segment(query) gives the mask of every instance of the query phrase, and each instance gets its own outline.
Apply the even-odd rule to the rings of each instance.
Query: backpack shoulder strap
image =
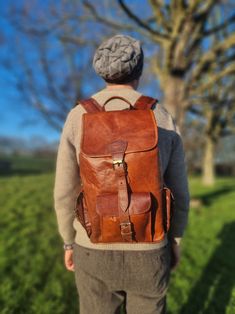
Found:
[[[101,105],[99,105],[99,103],[93,98],[88,98],[90,99],[80,100],[76,103],[83,105],[82,106],[86,111],[88,113],[92,113],[104,111]]]
[[[140,95],[140,99],[139,97],[134,105],[134,108],[138,110],[141,110],[152,109],[153,105],[155,105],[158,101],[157,99],[147,96],[142,95],[141,97]]]

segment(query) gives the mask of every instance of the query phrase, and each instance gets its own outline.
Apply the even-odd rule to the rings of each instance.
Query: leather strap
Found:
[[[117,180],[118,186],[118,205],[120,224],[120,228],[122,237],[124,241],[131,242],[133,241],[133,237],[132,226],[130,220],[128,208],[129,207],[129,203],[128,190],[126,178],[127,174],[126,173],[126,165],[124,161],[124,156],[127,146],[127,142],[123,141],[116,141],[111,143],[109,148],[112,155],[113,161],[113,165],[115,172]]]
[[[124,97],[118,96],[113,96],[109,98],[108,98],[105,102],[103,106],[103,107],[105,111],[105,106],[106,106],[108,102],[114,99],[119,99],[127,103],[130,107],[130,109],[134,109],[134,108],[130,102],[126,99]]]
[[[123,163],[118,165],[114,165],[115,170],[118,183],[118,206],[119,212],[120,226],[121,234],[123,239],[128,242],[132,242],[132,228],[130,220],[128,206],[129,208],[129,203],[126,178],[126,173],[125,164]]]
[[[134,108],[138,110],[141,110],[152,109],[153,105],[155,105],[158,101],[157,99],[150,97],[142,95],[139,99],[138,98],[135,104],[134,103]]]
[[[129,204],[128,194],[126,178],[126,171],[124,162],[119,164],[114,164],[114,170],[115,170],[118,183],[118,205],[120,209],[122,212],[126,212],[128,208]]]
[[[85,100],[81,100],[77,103],[80,103],[84,109],[85,109],[87,113],[92,113],[104,111],[103,107],[100,105],[99,104],[95,99],[91,98]]]
[[[88,216],[88,212],[86,203],[85,198],[84,196],[83,199],[84,204],[83,202],[84,210],[84,217],[85,229],[88,235],[88,237],[90,237],[92,232],[91,223]]]
[[[130,102],[124,98],[119,96],[113,96],[106,100],[106,101],[102,107],[94,98],[90,98],[85,100],[82,100],[78,101],[88,113],[99,112],[105,111],[105,107],[107,103],[113,99],[120,99],[124,101],[129,104],[130,108],[131,109],[144,110],[148,109],[152,109],[153,105],[155,105],[158,101],[157,99],[147,96],[142,95],[139,99],[138,98],[136,102],[133,107]]]

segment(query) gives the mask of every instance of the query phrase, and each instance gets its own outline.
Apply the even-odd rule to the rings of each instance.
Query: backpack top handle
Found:
[[[105,107],[109,101],[113,100],[114,99],[118,99],[122,100],[128,104],[129,105],[129,109],[131,110],[135,109],[133,105],[126,99],[124,97],[118,96],[113,96],[109,98],[108,98],[103,105],[103,111],[105,111]]]
[[[153,106],[159,101],[155,98],[154,98],[147,96],[141,95],[136,101],[134,105],[133,105],[126,99],[120,96],[113,96],[106,100],[106,101],[103,106],[103,110],[105,111],[105,107],[108,102],[113,99],[120,99],[124,101],[129,104],[130,108],[128,109],[133,110],[142,110],[153,109]]]
[[[140,110],[153,109],[153,107],[158,101],[157,99],[150,97],[142,95],[137,100],[133,106],[128,100],[123,97],[119,96],[113,96],[109,98],[105,101],[104,105],[102,106],[93,98],[88,99],[77,102],[81,104],[88,113],[97,112],[103,112],[105,111],[105,107],[109,101],[113,100],[114,99],[119,99],[125,102],[129,105],[129,110]]]

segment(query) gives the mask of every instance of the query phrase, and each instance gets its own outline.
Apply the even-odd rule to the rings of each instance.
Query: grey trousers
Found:
[[[166,295],[170,273],[170,250],[168,246],[158,249],[147,251],[109,251],[97,250],[85,248],[75,244],[74,251],[75,275],[75,280],[79,296],[80,314],[114,314],[119,313],[120,306],[125,302],[125,306],[127,314],[163,314],[166,310]]]

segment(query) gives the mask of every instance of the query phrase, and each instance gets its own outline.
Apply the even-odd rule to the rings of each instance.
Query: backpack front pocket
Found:
[[[132,238],[134,242],[152,242],[151,225],[151,197],[150,193],[146,192],[138,193],[132,193],[130,196],[130,203],[128,209],[129,219],[131,224]],[[121,234],[120,221],[120,215],[123,215],[122,211],[118,209],[118,194],[117,193],[113,194],[105,194],[97,196],[96,210],[100,218],[101,230],[101,234],[102,242],[124,242]]]

